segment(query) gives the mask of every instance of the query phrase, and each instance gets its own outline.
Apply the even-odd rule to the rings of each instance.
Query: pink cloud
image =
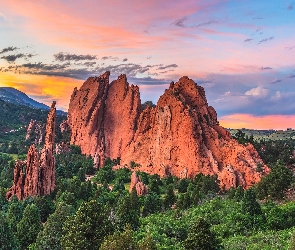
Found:
[[[279,130],[282,129],[286,129],[291,126],[292,127],[293,126],[289,124],[295,124],[295,115],[276,115],[258,116],[254,116],[250,114],[231,114],[233,115],[224,116],[219,118],[219,121],[221,125],[227,128],[234,128],[263,129],[275,129]]]

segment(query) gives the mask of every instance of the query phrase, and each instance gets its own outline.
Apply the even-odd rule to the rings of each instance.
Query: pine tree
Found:
[[[183,244],[185,249],[191,250],[195,249],[202,250],[209,250],[222,249],[222,248],[219,241],[216,237],[215,234],[210,231],[210,226],[205,220],[200,218],[196,221],[198,222],[193,223],[191,227],[190,226],[190,231],[187,238],[184,242]]]
[[[113,232],[113,226],[110,220],[110,214],[108,209],[100,203],[94,200],[90,200],[92,201],[82,203],[77,212],[74,216],[68,218],[64,224],[63,229],[63,235],[61,239],[61,243],[62,249],[73,250],[90,250],[99,248],[103,240],[103,238]]]
[[[11,229],[7,218],[4,212],[0,211],[0,250],[14,250],[18,249],[18,248],[15,237],[12,230]]]
[[[36,239],[38,234],[42,229],[43,227],[41,221],[39,210],[37,206],[33,204],[29,204],[31,205],[27,205],[24,211],[23,216],[21,220],[17,225],[17,235],[21,245],[21,249],[26,249],[30,244],[35,242]]]
[[[67,216],[74,214],[74,208],[70,205],[68,205],[64,203],[60,203],[57,207],[55,212],[49,216],[43,230],[37,236],[35,249],[38,250],[50,250],[52,249],[57,250],[61,250],[61,243],[60,243],[62,235],[62,229],[63,225],[67,218]]]

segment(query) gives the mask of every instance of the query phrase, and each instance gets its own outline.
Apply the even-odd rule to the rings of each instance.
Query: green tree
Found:
[[[153,214],[153,213],[161,211],[162,204],[161,201],[160,197],[157,194],[153,193],[148,193],[144,198],[143,210],[142,214],[144,215],[142,216],[148,216],[149,214]]]
[[[279,199],[283,198],[284,194],[284,191],[288,189],[294,180],[293,172],[285,166],[283,162],[282,161],[278,161],[275,166],[273,166],[270,173],[262,178],[260,182],[256,185],[256,189],[255,190],[257,194],[258,197],[262,199],[263,198],[269,195],[270,197],[275,199]]]
[[[55,204],[54,203],[50,197],[51,196],[36,196],[34,199],[35,204],[38,208],[39,209],[41,218],[41,222],[45,223],[49,215],[53,213],[55,208]]]
[[[173,184],[169,184],[167,187],[166,195],[165,196],[164,201],[164,205],[166,209],[171,208],[171,207],[176,201],[176,197],[174,193],[174,188]]]
[[[132,195],[132,194],[133,193],[122,196],[117,203],[118,208],[116,212],[116,221],[117,225],[119,228],[121,230],[125,228],[126,224],[130,224],[133,230],[136,230],[139,226],[139,213],[138,204],[131,199]]]
[[[102,244],[103,238],[113,232],[113,226],[110,220],[110,214],[108,209],[104,205],[94,200],[90,200],[92,201],[82,203],[77,212],[74,216],[68,218],[64,224],[63,229],[63,235],[61,239],[61,243],[62,249],[75,250],[89,250],[96,249]]]
[[[18,245],[17,245],[15,237],[12,230],[11,229],[8,221],[6,216],[4,212],[0,211],[0,250],[14,250],[18,249]]]
[[[132,230],[130,224],[128,224],[123,232],[116,232],[112,235],[106,236],[99,249],[100,250],[138,250],[137,242],[135,241]]]
[[[243,190],[242,186],[238,186],[235,191],[234,198],[236,201],[241,201],[243,199],[244,195],[244,188]]]
[[[155,243],[152,238],[150,233],[148,232],[146,235],[146,236],[143,241],[139,244],[139,246],[138,250],[156,250],[157,248]]]
[[[33,204],[29,204],[31,205],[27,205],[24,211],[23,216],[21,220],[17,225],[17,235],[20,242],[21,248],[21,249],[25,249],[32,243],[34,243],[36,239],[38,234],[42,229],[43,227],[41,221],[39,210],[37,206]]]
[[[12,230],[15,234],[17,231],[17,225],[20,221],[22,218],[23,212],[23,208],[20,202],[16,201],[17,202],[10,202],[10,204],[7,213],[8,220]]]
[[[260,206],[256,199],[256,196],[254,190],[250,188],[251,189],[246,190],[244,194],[244,196],[242,200],[241,207],[242,205],[242,212],[245,213],[249,213],[251,216],[258,215],[262,214],[262,211]]]
[[[222,249],[222,248],[219,241],[214,233],[210,231],[210,226],[205,220],[200,218],[196,222],[191,225],[189,233],[187,238],[183,243],[184,248],[190,250],[194,249],[203,250],[209,250]]]
[[[48,217],[48,219],[44,227],[43,231],[39,232],[38,236],[37,236],[35,248],[37,250],[62,250],[61,245],[62,229],[63,225],[66,220],[68,216],[70,216],[74,214],[74,208],[70,205],[68,205],[64,203],[59,203],[57,206],[56,211]]]

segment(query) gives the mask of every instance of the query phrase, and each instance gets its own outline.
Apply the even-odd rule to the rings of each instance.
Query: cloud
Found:
[[[292,5],[295,3],[291,3],[287,8],[287,10],[293,10],[294,6]]]
[[[253,40],[252,38],[247,38],[249,39],[245,39],[244,42],[249,42]]]
[[[84,62],[83,65],[85,65],[87,67],[91,67],[95,66],[96,62]]]
[[[16,61],[16,59],[25,57],[26,55],[22,53],[18,53],[20,54],[11,55],[3,56],[0,58],[3,59],[7,61],[8,63],[12,63]]]
[[[286,77],[288,78],[295,78],[295,74],[291,74]]]
[[[262,20],[264,18],[260,17],[254,17],[253,20]]]
[[[290,47],[285,47],[285,49],[289,50],[293,50],[291,49],[295,48],[295,46],[288,46]]]
[[[117,57],[109,56],[105,56],[100,59],[102,60],[110,60],[117,61],[120,59]]]
[[[264,70],[271,70],[273,68],[269,67],[262,67],[259,69]]]
[[[268,89],[265,89],[259,86],[260,87],[253,88],[246,92],[245,91],[245,95],[257,97],[264,97],[268,95],[269,91]]]
[[[185,23],[188,19],[187,16],[184,17],[175,21],[173,24],[176,26],[184,28],[185,26],[184,22]]]
[[[258,45],[264,42],[270,41],[270,40],[274,39],[274,37],[271,37],[263,39],[258,42]]]
[[[157,70],[164,70],[168,68],[175,68],[179,66],[175,64],[170,64],[170,65],[158,67]]]
[[[216,23],[219,23],[217,21],[211,20],[213,21],[204,22],[193,26],[195,27],[199,27],[206,26]]]
[[[128,59],[126,58],[124,58],[123,61],[124,62],[128,61]]]
[[[6,48],[5,48],[0,51],[0,54],[7,53],[5,52],[9,52],[19,49],[16,47],[11,46]]]
[[[283,81],[279,79],[274,79],[276,80],[271,81],[271,85],[272,84],[278,83]]]
[[[60,52],[57,54],[55,54],[53,55],[56,61],[61,61],[59,62],[68,61],[72,61],[89,60],[93,60],[97,59],[97,56],[91,55],[79,55],[66,53]]]
[[[0,13],[0,21],[1,19],[5,21],[7,20],[5,16],[3,15],[5,14]]]

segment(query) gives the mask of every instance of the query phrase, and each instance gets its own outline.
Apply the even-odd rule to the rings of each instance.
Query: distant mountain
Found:
[[[45,110],[49,110],[49,107],[46,105],[42,103],[40,103],[27,96],[26,94],[14,88],[10,87],[0,87],[0,99],[4,101],[13,103],[14,104],[18,104],[28,106],[34,108],[42,109]]]

